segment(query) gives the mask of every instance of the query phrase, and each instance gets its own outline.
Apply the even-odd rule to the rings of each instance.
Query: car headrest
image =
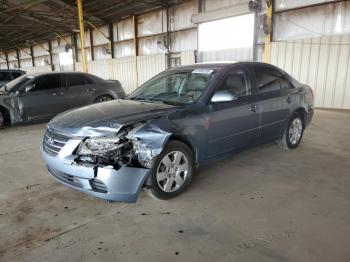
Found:
[[[243,75],[239,74],[230,74],[226,80],[226,84],[225,82],[227,88],[230,89],[241,89],[239,88],[245,85],[243,84],[245,84]]]

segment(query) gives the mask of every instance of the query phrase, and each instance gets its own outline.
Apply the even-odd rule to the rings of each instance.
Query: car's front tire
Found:
[[[300,144],[303,134],[305,126],[303,116],[299,113],[294,113],[290,119],[287,127],[282,138],[278,141],[280,146],[285,149],[289,150],[290,149],[295,149]]]
[[[94,101],[94,103],[99,103],[109,101],[114,99],[112,96],[108,95],[104,95],[97,97]]]
[[[151,171],[150,180],[150,186],[147,187],[147,192],[151,194],[152,197],[163,200],[172,198],[182,193],[191,181],[194,169],[194,162],[192,153],[189,147],[185,144],[176,140],[170,140],[164,150],[156,159]]]

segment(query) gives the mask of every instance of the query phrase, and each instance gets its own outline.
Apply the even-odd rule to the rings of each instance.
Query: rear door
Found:
[[[39,76],[33,79],[31,84],[34,84],[34,87],[30,90],[26,92],[25,89],[19,96],[19,101],[23,108],[23,114],[26,116],[27,120],[46,119],[50,118],[66,110],[65,101],[65,91],[62,85],[62,81],[61,74],[49,74],[45,75]]]
[[[70,74],[65,74],[65,82],[67,87],[66,98],[70,108],[80,107],[86,105],[93,104],[93,95],[98,86],[90,79],[87,75],[78,73],[72,73]]]
[[[279,137],[282,136],[287,124],[291,109],[296,101],[295,90],[287,78],[277,69],[273,67],[262,65],[254,65],[253,70],[255,74],[255,86],[258,97],[261,114],[259,138],[259,142],[264,142],[274,140]]]
[[[208,115],[210,120],[210,126],[208,129],[208,135],[207,156],[210,158],[220,154],[225,153],[257,143],[259,120],[259,109],[256,104],[257,100],[256,96],[253,91],[251,79],[249,72],[243,68],[241,69],[234,69],[230,71],[218,87],[216,91],[221,91],[225,90],[232,92],[237,98],[237,100],[228,102],[221,102],[211,103],[211,111]]]

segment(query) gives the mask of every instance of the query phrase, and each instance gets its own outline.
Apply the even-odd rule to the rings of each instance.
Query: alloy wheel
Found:
[[[291,144],[296,145],[299,141],[301,137],[303,128],[302,120],[301,122],[300,118],[295,118],[292,122],[289,129],[289,140]]]
[[[177,190],[182,187],[186,180],[189,170],[189,162],[185,154],[179,151],[173,151],[165,155],[164,155],[158,166],[156,176],[157,181],[158,185],[163,191],[168,193],[173,192]]]
[[[99,97],[101,98],[97,99],[97,103],[104,102],[112,100],[111,98],[107,96],[102,96],[104,97]]]

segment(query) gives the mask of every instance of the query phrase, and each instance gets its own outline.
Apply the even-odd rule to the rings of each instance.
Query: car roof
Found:
[[[64,72],[42,72],[28,73],[28,75],[35,76],[35,77],[43,75],[49,75],[64,74],[87,74],[89,73],[80,72],[70,71],[66,71]]]
[[[170,69],[180,70],[195,69],[220,69],[227,66],[239,63],[240,62],[231,61],[223,62],[219,61],[217,62],[205,62],[188,65],[175,67]]]
[[[0,69],[0,72],[21,72],[25,73],[25,71],[20,69]]]
[[[243,61],[218,61],[216,62],[206,62],[198,63],[190,65],[180,66],[171,68],[168,70],[173,70],[178,71],[176,70],[182,71],[180,70],[200,69],[220,69],[234,65],[248,65],[246,64],[253,65],[262,65],[271,66],[270,64],[261,62]]]

